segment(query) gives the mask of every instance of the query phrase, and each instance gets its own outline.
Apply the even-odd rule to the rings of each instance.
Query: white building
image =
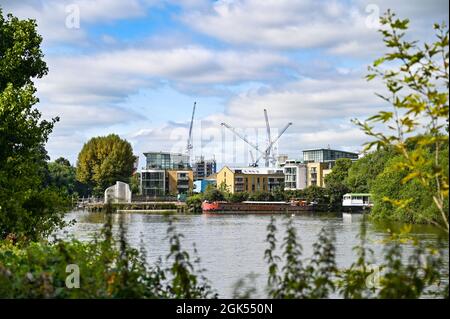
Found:
[[[104,202],[107,203],[109,202],[114,203],[131,203],[131,198],[132,194],[129,185],[123,182],[117,181],[115,185],[109,187],[105,190],[104,197]]]
[[[285,177],[285,185],[284,190],[299,190],[303,189],[307,187],[307,165],[296,160],[286,160],[284,164],[282,165]]]

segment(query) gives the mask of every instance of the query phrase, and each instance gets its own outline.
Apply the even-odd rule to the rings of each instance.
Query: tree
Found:
[[[334,166],[333,167],[332,172],[325,176],[325,185],[329,185],[344,184],[346,179],[348,176],[349,169],[350,169],[352,165],[352,161],[350,159],[346,158],[340,158],[342,159],[337,159]]]
[[[64,166],[71,167],[71,165],[70,161],[62,157],[59,157],[59,158],[55,160],[55,163],[59,164]]]
[[[140,192],[140,173],[136,172],[137,173],[133,174],[130,180],[130,188],[132,193],[135,194],[139,194]]]
[[[350,191],[346,184],[346,180],[348,176],[348,172],[352,165],[352,160],[345,158],[337,159],[334,166],[332,172],[325,177],[325,193],[328,200],[328,209],[333,211],[341,209],[342,205],[342,196]]]
[[[35,20],[20,20],[9,13],[5,20],[0,7],[0,72],[0,92],[4,91],[9,84],[16,88],[21,88],[33,84],[33,78],[40,78],[48,73],[48,68],[43,58],[43,54],[40,46],[43,38],[37,32],[37,26]]]
[[[389,11],[379,20],[384,27],[379,31],[383,34],[385,45],[391,51],[375,61],[369,68],[370,74],[366,75],[368,81],[378,78],[382,80],[388,91],[388,95],[377,94],[394,108],[390,111],[383,110],[363,122],[357,120],[353,120],[373,140],[366,144],[366,150],[375,147],[380,148],[393,147],[397,153],[403,155],[403,160],[396,164],[397,169],[407,172],[406,176],[401,180],[401,185],[411,181],[417,181],[430,197],[440,214],[440,222],[428,221],[442,227],[449,232],[448,213],[445,209],[445,203],[448,199],[448,174],[439,162],[440,155],[449,142],[448,137],[449,107],[449,36],[448,27],[444,24],[435,24],[436,39],[432,44],[426,43],[420,48],[417,41],[406,41],[404,37],[409,23],[408,19],[397,19],[394,13]],[[409,204],[413,198],[396,201],[391,201],[398,206],[404,206]],[[406,139],[415,140],[416,148],[410,152],[406,143]],[[434,155],[430,158],[426,156],[426,149],[432,146]],[[431,171],[422,171],[423,166],[432,167]],[[382,127],[375,127],[378,123]]]
[[[102,194],[106,188],[114,184],[118,181],[129,183],[133,172],[133,168],[136,158],[133,154],[132,148],[129,142],[120,138],[118,135],[110,134],[111,135],[91,138],[83,147],[78,156],[77,167],[77,180],[88,185],[93,192],[98,195]]]
[[[372,218],[376,220],[388,220],[399,221],[409,223],[429,223],[430,221],[437,222],[440,220],[440,214],[438,209],[433,203],[433,199],[429,194],[428,190],[422,187],[420,181],[412,179],[405,183],[400,187],[402,180],[409,174],[404,170],[399,170],[397,165],[405,160],[402,155],[397,155],[387,162],[383,171],[373,181],[371,187],[371,192],[373,196],[374,207],[371,214]],[[442,150],[439,161],[440,165],[445,168],[448,175],[448,148]],[[433,149],[429,149],[426,156],[428,160],[434,157]],[[422,170],[429,173],[432,171],[432,167],[423,166]],[[444,208],[448,211],[448,199],[444,203]]]
[[[75,192],[76,184],[76,170],[74,166],[63,164],[56,161],[48,163],[48,184],[57,188],[68,194],[72,194]]]
[[[60,157],[53,162],[49,162],[47,166],[46,177],[46,186],[48,186],[56,188],[62,192],[62,194],[66,195],[87,196],[87,189],[86,185],[76,180],[76,168],[70,164],[68,160],[62,157]]]
[[[327,202],[327,198],[326,194],[325,189],[319,186],[315,185],[311,185],[303,190],[303,192],[304,196],[307,201],[311,202],[315,201],[321,204],[322,204]]]
[[[225,200],[227,196],[225,191],[218,189],[213,185],[208,185],[204,193],[203,198],[204,200],[211,201],[223,201]]]
[[[249,194],[246,192],[235,192],[237,193],[230,194],[228,200],[231,202],[235,203],[239,203],[245,201],[249,198]]]
[[[36,24],[34,20],[20,20],[9,14],[5,19],[0,8],[0,239],[9,236],[36,239],[47,236],[57,227],[64,225],[63,218],[63,199],[53,190],[44,188],[44,179],[48,157],[44,146],[58,117],[49,121],[41,120],[41,113],[34,107],[38,102],[32,80],[47,75],[47,69],[40,46],[42,39],[36,32]]]
[[[345,181],[345,183],[352,193],[369,193],[373,182],[378,175],[383,172],[386,164],[389,160],[395,156],[395,151],[391,148],[389,149],[381,149],[371,152],[354,162],[348,171],[348,175]]]

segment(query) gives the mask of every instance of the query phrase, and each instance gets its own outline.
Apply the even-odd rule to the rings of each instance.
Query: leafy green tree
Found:
[[[229,196],[225,192],[221,190],[216,188],[216,186],[212,185],[208,185],[205,191],[203,196],[204,200],[211,201],[223,201]]]
[[[383,35],[385,44],[390,51],[375,61],[369,69],[370,73],[367,77],[368,81],[379,77],[389,91],[387,95],[378,94],[383,100],[394,107],[391,111],[383,110],[363,122],[354,120],[367,135],[374,139],[367,144],[367,149],[374,146],[378,148],[393,147],[398,153],[402,155],[404,160],[397,163],[397,169],[407,172],[406,176],[400,181],[402,185],[412,180],[419,181],[422,188],[426,190],[440,214],[440,222],[429,221],[449,231],[448,212],[445,208],[445,202],[448,198],[448,175],[439,162],[440,154],[448,143],[449,99],[449,34],[448,27],[444,24],[434,24],[436,35],[434,43],[424,43],[421,48],[417,41],[405,41],[405,35],[409,23],[409,19],[399,19],[389,10],[380,20],[383,27],[380,31]],[[410,198],[403,200],[391,202],[399,206],[405,206],[412,202]],[[416,143],[415,149],[408,150],[406,139],[414,139]],[[433,145],[434,156],[429,159],[426,155],[426,149]],[[424,166],[432,167],[431,171],[423,170]]]
[[[327,202],[327,198],[325,189],[319,186],[313,185],[304,189],[303,193],[304,197],[307,201],[311,202],[315,201],[321,204],[326,204]]]
[[[37,32],[37,26],[34,20],[21,20],[8,13],[6,20],[3,16],[1,7],[0,10],[0,92],[4,91],[9,84],[16,88],[21,88],[33,84],[33,78],[40,78],[47,74],[48,70],[47,66],[43,58],[43,54],[40,46],[43,38]]]
[[[68,160],[62,157],[60,157],[53,162],[49,162],[47,166],[46,181],[46,185],[59,189],[62,193],[67,195],[86,196],[88,195],[88,190],[86,185],[76,180],[76,168],[70,164]]]
[[[136,172],[137,173],[133,174],[130,180],[130,188],[132,193],[135,194],[139,194],[140,192],[140,173]]]
[[[340,210],[342,206],[342,196],[350,191],[346,184],[346,180],[348,176],[348,172],[352,165],[352,160],[345,158],[337,159],[334,166],[332,172],[325,177],[325,191],[328,201],[328,210],[333,211]]]
[[[428,190],[422,187],[420,181],[412,179],[407,182],[402,184],[402,180],[409,174],[406,171],[398,169],[398,165],[405,160],[402,155],[397,155],[388,162],[383,172],[376,177],[372,184],[371,191],[373,195],[374,206],[371,215],[374,220],[387,220],[400,221],[410,223],[421,223],[438,222],[440,219],[440,214],[438,209],[433,203],[433,199],[429,194]],[[442,150],[439,162],[445,169],[448,173],[448,148]],[[433,168],[425,166],[421,169],[425,172],[430,172]],[[433,150],[428,150],[428,160],[434,156]],[[448,210],[448,199],[444,201],[444,208]]]
[[[235,193],[230,195],[228,199],[230,202],[237,203],[245,201],[249,198],[249,194],[246,192],[237,192]]]
[[[75,192],[76,184],[76,171],[75,167],[71,166],[69,162],[68,166],[67,163],[60,160],[60,161],[56,160],[56,161],[48,163],[48,184],[55,187],[60,189],[64,192],[68,194],[72,194]]]
[[[186,203],[189,212],[194,213],[201,213],[202,211],[201,207],[203,200],[203,194],[193,194],[187,198]]]
[[[91,138],[83,147],[78,156],[77,167],[77,180],[88,185],[94,194],[101,195],[106,188],[114,184],[118,181],[129,183],[133,172],[133,166],[136,158],[133,154],[132,148],[129,142],[120,138],[119,135],[111,134],[107,136]]]
[[[257,192],[250,193],[248,197],[249,200],[256,201],[273,201],[274,199],[274,197],[272,193],[263,191],[255,191]]]
[[[60,157],[55,160],[55,163],[69,167],[71,166],[71,164],[69,160],[65,158],[61,157]]]
[[[44,188],[44,179],[48,157],[44,147],[58,117],[49,121],[41,120],[41,113],[34,107],[38,102],[32,80],[47,75],[47,66],[42,59],[43,55],[40,46],[42,39],[36,32],[36,23],[32,20],[21,20],[9,14],[5,19],[0,8],[0,239],[8,235],[30,239],[36,239],[49,234],[57,227],[64,225],[63,218],[63,198],[52,190]]]
[[[382,149],[376,150],[365,155],[361,158],[354,162],[348,171],[348,175],[345,181],[346,186],[354,193],[369,193],[373,182],[378,175],[383,172],[384,169],[387,162],[396,155],[395,151],[392,149]]]
[[[348,176],[349,169],[350,169],[352,165],[352,161],[350,159],[346,158],[342,158],[336,160],[335,164],[332,169],[331,173],[325,176],[325,185],[329,185],[344,184],[346,179]]]

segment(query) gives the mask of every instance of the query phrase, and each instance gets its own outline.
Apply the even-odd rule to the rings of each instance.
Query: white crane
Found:
[[[264,113],[266,125],[267,135],[267,143],[269,146],[265,151],[266,157],[265,155],[266,163],[266,167],[268,166],[268,162],[267,164],[268,159],[271,155],[272,154],[273,156],[273,150],[272,146],[271,133],[268,116],[267,111],[268,110],[264,109]],[[256,164],[258,161],[257,159],[257,161]]]
[[[251,159],[251,164],[250,162],[249,166],[256,167],[257,165],[257,163],[255,161],[254,156],[252,151],[251,150],[249,151]]]
[[[251,142],[245,137],[240,134],[230,125],[225,123],[221,123],[221,125],[227,128],[234,133],[234,134],[245,142],[259,153],[260,155],[255,161],[253,157],[253,153],[250,152],[252,159],[252,164],[249,166],[254,166],[254,167],[258,166],[259,160],[264,157],[266,167],[269,167],[270,163],[275,164],[276,160],[273,153],[273,146],[290,126],[293,124],[290,122],[285,126],[275,140],[271,141],[271,132],[268,117],[267,111],[268,110],[264,109],[264,113],[266,125],[267,135],[267,146],[264,151],[260,150],[258,146]]]
[[[193,108],[191,121],[189,131],[186,150],[189,157],[189,162],[191,159],[193,146],[192,141],[192,135],[193,127],[194,117],[196,106],[196,102],[194,102]]]
[[[292,122],[289,122],[281,131],[277,137],[277,138],[270,142],[263,155],[260,155],[260,157],[256,159],[255,163],[257,164],[262,157],[264,157],[266,161],[266,168],[268,165],[268,160],[270,159],[273,165],[274,164],[276,163],[276,160],[273,154],[270,156],[273,146],[290,126],[292,125]]]

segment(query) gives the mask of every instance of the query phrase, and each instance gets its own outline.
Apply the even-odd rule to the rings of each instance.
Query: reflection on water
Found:
[[[259,287],[265,287],[266,279],[266,265],[263,260],[264,252],[267,247],[265,242],[267,225],[270,221],[270,216],[252,215],[226,215],[218,216],[196,215],[177,215],[175,223],[178,231],[184,235],[183,245],[190,253],[195,242],[201,261],[201,266],[207,270],[205,274],[222,297],[231,297],[233,286],[237,281],[250,273],[258,274],[256,281]],[[327,213],[319,215],[315,214],[299,215],[292,217],[303,247],[304,257],[310,257],[312,253],[312,246],[320,230],[324,227],[332,228],[336,235],[336,253],[338,267],[350,266],[355,258],[355,252],[351,249],[360,242],[357,236],[360,230],[361,220],[357,218],[343,218],[341,214]],[[127,230],[127,237],[131,245],[138,248],[143,245],[146,251],[149,262],[157,260],[160,255],[164,259],[168,253],[169,245],[166,235],[169,216],[140,214],[125,214],[124,223]],[[106,220],[103,213],[89,213],[81,211],[73,211],[66,216],[68,220],[73,219],[77,221],[75,225],[68,227],[62,236],[73,235],[80,240],[88,240],[102,227]],[[368,246],[374,250],[375,257],[381,257],[383,245],[379,243],[388,236],[387,229],[398,230],[402,225],[394,224],[369,223],[367,232],[368,238]],[[435,244],[442,233],[432,226],[413,226],[411,236],[429,244]],[[284,216],[276,216],[279,239],[282,240],[283,222]],[[403,249],[407,254],[413,250],[412,245],[406,244]],[[119,215],[115,213],[114,218],[115,223],[114,229],[117,233],[117,223]],[[448,236],[444,245],[448,246]]]

